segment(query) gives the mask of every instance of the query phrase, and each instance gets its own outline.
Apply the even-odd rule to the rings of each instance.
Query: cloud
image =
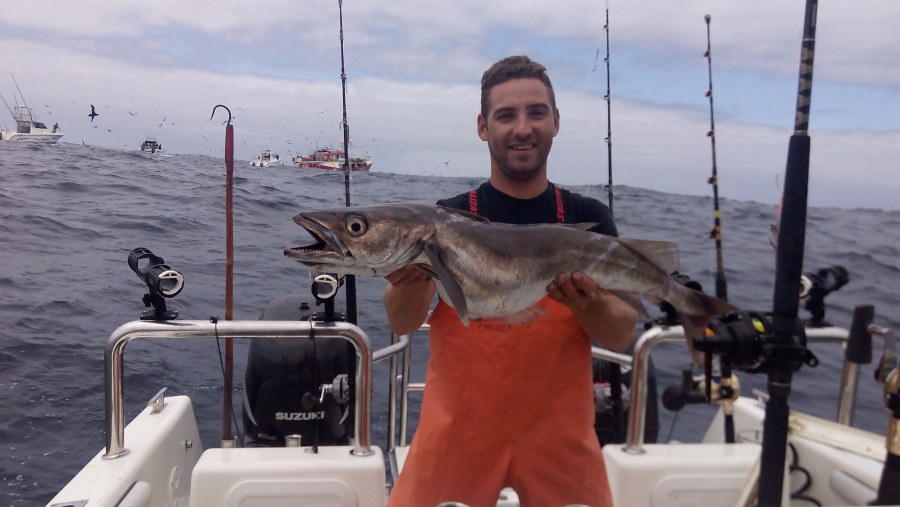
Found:
[[[715,0],[620,2],[571,1],[558,4],[525,0],[511,10],[508,4],[470,0],[438,0],[425,4],[408,0],[351,0],[343,2],[344,68],[348,78],[348,116],[354,147],[375,157],[374,171],[486,177],[488,162],[485,146],[475,135],[479,78],[486,67],[506,54],[528,53],[549,67],[558,94],[563,124],[551,157],[551,176],[563,184],[591,184],[606,181],[605,24],[609,8],[614,182],[680,193],[706,194],[711,166],[710,127],[704,14],[710,13],[720,193],[734,198],[774,201],[776,175],[783,174],[796,101],[803,2]],[[236,158],[250,161],[263,147],[285,155],[341,141],[341,58],[337,2],[270,0],[255,3],[165,0],[152,4],[112,4],[98,0],[78,0],[35,7],[35,2],[6,4],[0,26],[0,67],[14,72],[30,102],[53,106],[40,113],[64,127],[64,140],[133,150],[150,134],[175,153],[221,154],[221,117],[208,121],[213,105],[226,103],[235,114]],[[891,176],[900,134],[894,116],[900,96],[900,34],[890,21],[900,18],[900,1],[872,0],[862,6],[847,1],[819,4],[811,125],[812,150],[810,202],[896,208],[900,184]],[[97,130],[86,119],[90,102],[98,106]],[[12,95],[12,84],[0,81],[0,93]]]

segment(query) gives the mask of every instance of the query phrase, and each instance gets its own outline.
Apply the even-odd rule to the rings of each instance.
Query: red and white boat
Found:
[[[297,155],[292,158],[293,163],[302,169],[318,169],[332,171],[344,171],[345,159],[343,150],[331,148],[321,148],[308,155]],[[350,157],[350,171],[369,171],[374,160],[368,155],[364,157]]]

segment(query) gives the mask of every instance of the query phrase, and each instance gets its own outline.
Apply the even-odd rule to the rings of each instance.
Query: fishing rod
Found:
[[[711,142],[712,164],[712,175],[707,182],[713,186],[714,218],[714,227],[711,232],[711,237],[715,240],[716,252],[716,296],[727,302],[727,287],[723,263],[720,215],[716,153],[716,142],[714,116],[714,105],[713,92],[710,26],[711,16],[706,13],[705,18],[707,30],[707,49],[704,55],[708,62],[709,87],[706,95],[709,99],[710,121],[710,129],[707,134]]]
[[[809,361],[810,354],[803,337],[797,335],[798,312],[805,241],[809,170],[810,141],[808,130],[811,99],[817,8],[818,0],[806,0],[794,132],[789,141],[785,174],[783,204],[779,230],[772,320],[772,335],[766,338],[766,367],[769,398],[765,411],[760,474],[758,482],[759,506],[781,506],[789,415],[788,397],[790,393],[793,372]]]
[[[233,270],[234,266],[233,247],[233,193],[234,149],[232,115],[230,109],[220,104],[214,107],[210,119],[211,121],[216,110],[221,107],[228,112],[225,141],[226,184],[225,193],[226,223],[226,262],[225,285],[225,320],[230,321],[233,317]],[[234,440],[231,427],[231,419],[233,412],[232,400],[233,384],[233,367],[234,359],[232,337],[225,337],[225,353],[223,397],[223,420],[221,441],[223,447],[234,447]]]
[[[606,64],[606,95],[602,96],[606,103],[606,140],[606,149],[607,167],[609,167],[609,182],[606,186],[607,195],[609,195],[609,214],[613,215],[612,206],[612,95],[609,89],[609,0],[606,0],[606,23],[602,28],[606,33],[606,56],[603,60]]]
[[[347,103],[346,99],[347,89],[347,78],[345,70],[344,55],[344,36],[342,18],[342,6],[343,0],[338,0],[339,10],[340,43],[341,59],[342,100],[343,110],[342,124],[343,136],[344,160],[345,207],[351,207],[350,194],[350,174],[349,125],[347,115]],[[347,321],[355,325],[357,321],[356,281],[354,275],[345,275],[346,293],[346,309]]]
[[[606,9],[606,21],[604,28],[606,39],[606,55],[604,59],[606,66],[606,79],[607,89],[604,98],[607,104],[607,134],[605,141],[607,145],[608,159],[608,205],[611,217],[613,214],[613,180],[612,157],[611,111],[610,69],[609,34],[609,17],[608,0],[607,0]]]
[[[707,48],[704,55],[708,63],[708,88],[706,95],[709,100],[710,122],[710,129],[707,134],[711,142],[712,173],[707,182],[713,186],[714,226],[710,234],[711,238],[715,240],[716,256],[716,267],[715,291],[717,298],[727,302],[727,284],[724,270],[718,186],[718,180],[716,150],[716,144],[712,74],[711,35],[711,15],[707,14],[704,17],[707,30]],[[719,397],[724,414],[725,434],[725,442],[730,443],[735,443],[735,434],[733,416],[733,399],[734,391],[731,378],[732,374],[728,361],[724,357],[720,357],[720,386]]]
[[[21,97],[23,104],[23,106],[27,109],[31,109],[27,107],[27,103],[21,90],[13,74],[11,74],[11,76],[13,80],[20,97]]]
[[[608,163],[608,206],[611,216],[613,216],[613,180],[612,157],[611,109],[610,68],[609,29],[609,9],[607,0],[606,5],[606,19],[604,27],[606,42],[606,54],[604,60],[606,67],[606,81],[607,87],[604,99],[607,104],[607,134],[605,140],[607,145]],[[618,363],[612,362],[609,365],[609,381],[611,388],[610,396],[612,401],[612,442],[624,441],[623,410],[624,412],[621,368]]]
[[[4,104],[10,113],[13,117],[14,118],[16,118],[16,114],[14,113],[12,108],[9,105],[5,99],[1,94],[0,96],[0,100],[2,100]]]

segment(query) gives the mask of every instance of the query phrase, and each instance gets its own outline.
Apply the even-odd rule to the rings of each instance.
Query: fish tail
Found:
[[[673,281],[668,287],[668,297],[654,299],[667,301],[674,308],[678,318],[678,322],[684,329],[684,334],[692,359],[697,366],[702,364],[699,357],[694,352],[694,337],[705,335],[711,316],[719,315],[738,310],[733,306],[718,298],[697,290],[692,289]]]
[[[710,320],[714,316],[736,311],[737,308],[723,300],[694,289],[677,284],[672,286],[679,294],[677,298],[671,298],[680,300],[677,305],[672,301],[668,301],[674,307],[685,333],[689,348],[693,354],[692,342],[694,337],[704,336]]]

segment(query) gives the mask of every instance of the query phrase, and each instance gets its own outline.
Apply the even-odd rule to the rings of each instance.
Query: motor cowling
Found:
[[[340,374],[352,380],[355,376],[355,352],[351,343],[341,340],[293,339],[272,340],[257,339],[251,341],[246,368],[243,410],[244,432],[249,445],[264,446],[283,446],[287,435],[300,435],[302,445],[347,445],[352,437],[354,415],[351,404],[339,403],[333,395],[322,393],[322,385],[332,385]],[[261,320],[307,320],[322,310],[312,297],[293,295],[274,299],[262,313]]]

